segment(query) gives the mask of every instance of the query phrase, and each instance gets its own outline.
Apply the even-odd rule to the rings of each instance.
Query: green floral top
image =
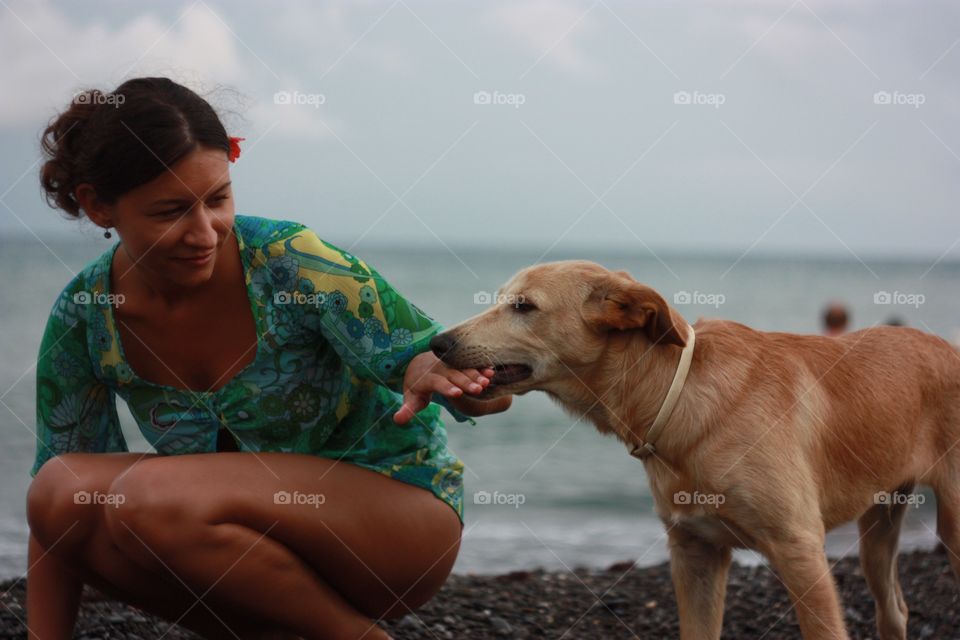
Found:
[[[393,289],[377,271],[358,258],[322,240],[301,223],[236,214],[233,230],[238,240],[248,293],[259,336],[256,358],[217,391],[197,392],[155,383],[139,378],[126,361],[110,302],[110,270],[116,245],[86,266],[64,289],[52,308],[41,343],[37,367],[37,453],[31,476],[50,458],[61,453],[127,451],[114,403],[117,394],[127,403],[143,435],[161,456],[216,451],[218,431],[224,426],[235,436],[240,450],[308,453],[349,462],[430,490],[463,517],[462,462],[449,451],[438,404],[433,402],[402,427],[391,418],[402,403],[402,382],[407,365],[414,355],[429,349],[429,339],[443,327]],[[433,397],[461,422],[477,423],[455,409],[438,394]]]

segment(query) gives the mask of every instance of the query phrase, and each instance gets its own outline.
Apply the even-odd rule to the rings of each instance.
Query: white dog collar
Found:
[[[683,348],[676,372],[664,401],[653,423],[647,433],[645,443],[630,445],[630,455],[642,460],[656,452],[654,442],[662,429],[669,419],[681,393],[691,364],[695,341],[695,332],[692,325],[688,325],[688,338],[686,344]]]

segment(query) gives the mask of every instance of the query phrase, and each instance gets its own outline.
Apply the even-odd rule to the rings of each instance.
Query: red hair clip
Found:
[[[246,139],[241,137],[236,137],[230,136],[229,141],[230,149],[228,157],[229,161],[233,163],[239,157],[241,152],[239,142]]]

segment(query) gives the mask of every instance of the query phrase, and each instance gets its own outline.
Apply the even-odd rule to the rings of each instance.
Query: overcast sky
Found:
[[[821,254],[873,257],[903,255],[960,260],[960,179],[960,8],[955,3],[782,1],[678,3],[532,1],[443,3],[400,0],[393,2],[50,2],[0,0],[0,233],[51,236],[76,230],[42,202],[37,179],[40,130],[79,88],[110,90],[128,77],[165,74],[202,93],[224,114],[229,133],[246,137],[242,159],[232,168],[238,212],[303,221],[336,243],[371,242],[433,247],[607,247],[629,250]]]

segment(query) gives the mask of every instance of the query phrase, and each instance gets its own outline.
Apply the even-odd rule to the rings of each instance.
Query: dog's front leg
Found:
[[[668,533],[671,557],[671,574],[676,594],[680,620],[681,640],[702,640],[719,639],[721,634],[727,576],[732,554],[729,547],[717,547],[694,535],[673,527]]]
[[[824,550],[824,537],[821,531],[819,534],[801,534],[766,545],[765,553],[786,587],[794,607],[804,640],[849,640],[843,620],[837,591]]]

